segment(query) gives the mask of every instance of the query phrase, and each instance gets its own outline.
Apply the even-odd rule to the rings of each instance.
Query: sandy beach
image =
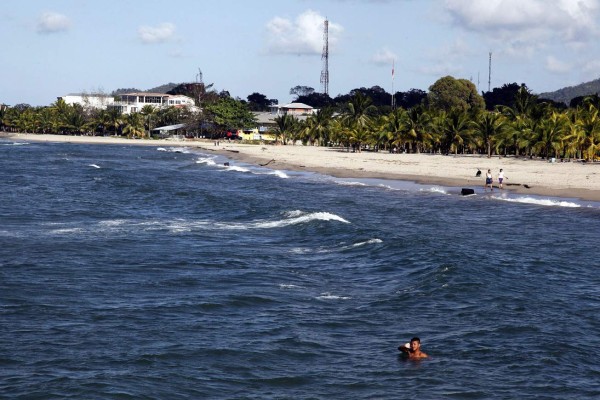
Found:
[[[580,198],[585,200],[600,201],[600,163],[560,162],[551,163],[546,160],[533,160],[526,157],[508,157],[472,155],[393,154],[386,152],[373,152],[351,153],[345,149],[307,146],[253,145],[220,141],[219,146],[208,140],[138,140],[112,137],[73,136],[26,134],[1,134],[13,140],[28,141],[165,146],[180,146],[197,147],[209,152],[223,155],[233,160],[247,163],[264,165],[268,168],[283,170],[301,170],[312,171],[339,177],[375,178],[408,180],[422,183],[471,188],[482,191],[486,169],[491,169],[494,177],[494,185],[497,186],[497,176],[500,168],[504,169],[505,174],[504,189],[521,193],[560,197]],[[479,168],[482,172],[482,177],[474,176]]]

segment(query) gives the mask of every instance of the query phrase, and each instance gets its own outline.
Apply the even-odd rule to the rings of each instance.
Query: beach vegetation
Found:
[[[480,143],[485,148],[488,159],[492,154],[492,147],[497,137],[501,135],[506,128],[506,119],[500,112],[492,112],[481,110],[471,122],[471,125],[474,133],[478,136],[481,141]]]
[[[274,129],[272,130],[275,137],[276,142],[280,142],[279,141],[281,137],[283,144],[287,144],[288,140],[292,139],[293,143],[294,141],[295,133],[298,129],[299,123],[298,119],[293,115],[289,114],[285,114],[280,116],[275,117],[274,121],[276,125]]]
[[[215,124],[218,129],[226,129],[232,127],[246,128],[255,125],[255,117],[249,109],[247,104],[239,100],[229,97],[224,96],[215,102],[211,103],[205,105],[203,112],[205,112],[210,120]]]
[[[439,79],[429,88],[428,101],[432,108],[447,111],[453,110],[470,111],[478,111],[485,108],[485,103],[482,96],[478,94],[475,85],[467,79],[456,79],[450,75]]]
[[[416,89],[396,93],[392,95],[379,86],[356,88],[332,98],[308,86],[294,86],[289,92],[317,109],[316,113],[302,116],[284,115],[275,117],[273,126],[267,128],[277,142],[286,145],[301,142],[307,145],[336,146],[355,151],[384,151],[404,153],[459,154],[510,155],[540,158],[572,158],[596,161],[600,154],[600,95],[573,98],[569,107],[537,96],[524,84],[510,83],[480,95],[471,81],[445,76],[433,83],[427,92]],[[255,91],[245,99],[233,98],[226,89],[218,92],[210,85],[197,82],[174,86],[170,91],[193,96],[201,107],[199,112],[173,107],[157,109],[147,106],[129,115],[122,115],[117,108],[99,109],[70,104],[60,99],[47,106],[33,107],[27,104],[0,107],[0,129],[4,131],[45,134],[108,135],[148,138],[155,127],[182,124],[184,133],[189,136],[214,138],[229,130],[256,129],[257,125],[252,110],[266,110],[277,101]]]

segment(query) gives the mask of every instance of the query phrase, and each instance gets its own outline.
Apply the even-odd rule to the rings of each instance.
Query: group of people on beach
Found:
[[[485,179],[484,191],[487,191],[488,186],[492,192],[493,190],[493,176],[491,170],[492,169],[488,169],[486,174]],[[503,189],[503,183],[504,179],[508,179],[508,178],[504,176],[504,174],[503,169],[500,169],[498,175],[498,185],[499,189]],[[479,169],[476,176],[480,176],[481,172]]]

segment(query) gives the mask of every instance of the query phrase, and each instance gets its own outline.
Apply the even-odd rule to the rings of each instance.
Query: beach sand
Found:
[[[504,169],[505,176],[504,189],[520,193],[600,201],[600,163],[566,162],[542,160],[511,156],[507,157],[475,155],[392,154],[388,152],[372,152],[352,153],[345,149],[311,146],[255,145],[221,141],[218,147],[210,140],[137,140],[113,137],[18,134],[3,134],[12,140],[29,141],[111,144],[196,147],[212,153],[223,155],[233,160],[280,170],[313,171],[337,177],[376,178],[406,180],[427,184],[472,188],[479,192],[483,191],[485,172],[491,168],[497,192],[497,176],[500,168]],[[474,176],[478,168],[482,173],[481,177]]]

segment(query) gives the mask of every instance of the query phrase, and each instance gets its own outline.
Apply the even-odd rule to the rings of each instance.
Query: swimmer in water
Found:
[[[413,360],[417,360],[425,358],[428,358],[428,355],[420,350],[421,346],[420,345],[420,339],[417,337],[413,337],[410,342],[400,346],[398,348],[399,351],[408,356],[409,359]]]

